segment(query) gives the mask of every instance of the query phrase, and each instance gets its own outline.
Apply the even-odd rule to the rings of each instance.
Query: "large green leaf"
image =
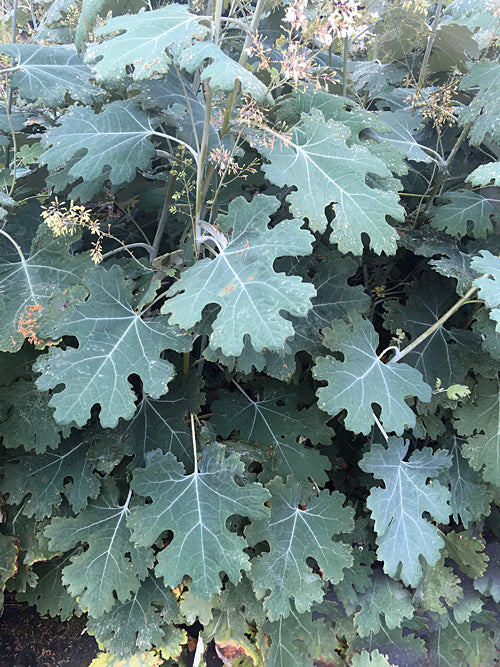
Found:
[[[455,23],[448,23],[442,22],[437,29],[434,42],[429,61],[429,74],[447,72],[450,70],[458,70],[464,74],[467,70],[467,60],[476,59],[480,57],[480,50],[471,30],[466,26]]]
[[[167,585],[174,587],[180,584],[185,575],[191,576],[193,593],[208,599],[221,588],[220,571],[224,571],[232,582],[236,583],[241,577],[241,571],[250,569],[248,557],[243,550],[246,544],[243,538],[229,531],[226,526],[226,520],[232,513],[256,519],[261,518],[268,513],[263,503],[269,499],[269,493],[257,483],[239,487],[234,478],[245,469],[236,453],[225,457],[225,448],[217,445],[207,445],[203,451],[199,470],[184,476],[184,468],[170,452],[163,454],[159,451],[148,453],[146,467],[134,470],[132,487],[136,493],[152,499],[152,503],[132,509],[128,522],[133,534],[133,539],[137,544],[148,546],[167,530],[174,531],[173,539],[157,555],[156,576],[163,576]]]
[[[256,598],[249,579],[244,575],[241,581],[235,586],[229,583],[225,585],[224,589],[217,599],[217,606],[214,610],[213,620],[205,624],[202,636],[206,644],[213,639],[217,646],[218,652],[227,648],[229,655],[233,657],[250,656],[256,665],[262,665],[261,653],[254,642],[249,639],[249,631],[252,626],[256,626],[260,630],[266,618],[262,605]],[[259,634],[263,634],[261,629]]]
[[[473,191],[467,190],[461,190],[452,192],[448,192],[436,201],[440,205],[432,210],[430,217],[430,226],[447,232],[459,238],[467,234],[475,238],[485,238],[491,235],[494,229],[491,217],[495,212],[500,200],[486,197]]]
[[[416,255],[432,258],[429,263],[439,274],[456,279],[457,283],[456,291],[462,296],[472,285],[476,274],[470,267],[471,256],[458,249],[457,241],[448,235],[428,226],[418,230],[404,229],[399,230],[401,245],[409,249]]]
[[[250,335],[253,346],[258,352],[264,348],[279,349],[294,332],[292,323],[281,315],[281,311],[304,316],[311,307],[311,299],[315,294],[314,286],[302,282],[298,276],[286,276],[273,271],[273,262],[278,257],[310,254],[313,237],[307,230],[300,229],[302,222],[298,220],[286,220],[269,229],[268,220],[280,204],[273,196],[255,195],[250,203],[240,196],[230,204],[227,216],[220,215],[216,220],[229,243],[214,258],[200,260],[183,272],[180,279],[168,291],[169,298],[162,308],[162,313],[171,313],[170,321],[186,329],[193,327],[201,318],[204,307],[215,302],[221,306],[210,335],[210,346],[228,355],[240,355],[245,334]]]
[[[78,107],[67,112],[60,120],[60,124],[49,129],[42,137],[42,144],[46,149],[39,159],[40,164],[45,164],[49,170],[56,172],[59,191],[65,185],[72,184],[80,178],[86,183],[91,183],[96,194],[102,185],[92,185],[100,179],[109,179],[113,185],[119,185],[134,180],[137,168],[145,170],[149,169],[156,152],[150,139],[153,131],[148,115],[129,100],[120,100],[106,105],[101,112],[95,114],[91,107]]]
[[[475,33],[474,37],[481,49],[485,48],[489,43],[491,39],[497,32],[499,22],[499,18],[496,11],[495,0],[454,0],[446,7],[446,13],[451,15],[454,23],[467,26]]]
[[[149,573],[148,577],[143,581],[138,591],[133,594],[130,600],[115,604],[110,611],[96,618],[90,618],[87,625],[87,632],[97,637],[100,646],[104,645],[108,651],[112,652],[118,659],[125,658],[136,652],[142,652],[161,645],[165,632],[163,624],[180,621],[176,599],[171,590],[165,587],[161,579],[156,579],[153,574]],[[178,631],[182,638],[182,631]]]
[[[497,659],[498,653],[492,638],[483,628],[472,629],[470,621],[459,623],[452,617],[443,617],[441,621],[431,627],[431,632],[428,640],[429,650],[429,657],[435,667],[455,667],[459,665],[466,665],[472,667],[482,667],[486,665],[493,665]]]
[[[331,328],[324,329],[324,344],[333,351],[340,351],[344,356],[343,363],[330,356],[316,358],[313,374],[316,379],[327,382],[328,386],[317,389],[319,407],[334,416],[343,409],[348,409],[345,423],[347,428],[355,432],[368,434],[374,423],[373,408],[374,403],[381,407],[380,420],[388,432],[402,433],[406,425],[413,427],[415,423],[415,416],[404,400],[406,396],[416,396],[426,403],[431,397],[431,388],[423,382],[420,372],[404,363],[384,364],[377,356],[378,336],[371,322],[362,318],[358,313],[354,312],[349,315],[349,323],[339,320],[332,322]]]
[[[104,483],[102,493],[74,518],[53,518],[44,531],[51,550],[56,552],[68,550],[79,544],[88,546],[87,550],[82,550],[71,558],[71,563],[63,569],[63,582],[74,596],[79,596],[79,606],[88,612],[90,616],[96,618],[109,611],[118,600],[125,603],[140,588],[141,580],[146,577],[148,563],[150,559],[146,551],[136,549],[130,540],[130,531],[127,527],[125,521],[129,511],[129,501],[122,505],[119,501],[119,492],[114,480],[109,479]]]
[[[500,162],[497,161],[481,165],[468,175],[465,180],[473,186],[480,186],[478,185],[487,186],[492,180],[494,185],[498,185],[500,182]]]
[[[394,146],[403,152],[408,159],[418,162],[430,162],[431,158],[424,150],[415,137],[418,132],[422,130],[422,120],[420,116],[406,109],[398,109],[394,111],[382,111],[377,116],[391,129],[391,133],[387,136],[387,140]]]
[[[480,252],[481,257],[474,257],[471,262],[471,266],[475,271],[489,275],[478,278],[474,281],[474,285],[479,288],[479,297],[484,300],[490,311],[490,316],[496,323],[496,331],[500,333],[500,257],[492,255],[487,249]]]
[[[288,475],[294,475],[306,488],[310,490],[310,476],[321,486],[327,481],[328,477],[325,471],[331,467],[330,461],[316,450],[305,447],[303,442],[306,437],[314,444],[328,445],[334,433],[325,423],[329,417],[317,409],[316,405],[298,411],[297,406],[300,396],[300,389],[273,381],[269,381],[255,389],[259,396],[254,400],[248,393],[219,391],[219,399],[213,402],[211,408],[214,415],[211,421],[214,425],[217,433],[226,438],[234,431],[238,432],[243,439],[261,444],[266,454],[264,466],[265,477],[269,479],[278,474],[286,481]]]
[[[144,80],[134,84],[129,88],[130,92],[137,93],[137,97],[145,111],[160,110],[167,115],[168,119],[177,129],[177,136],[192,146],[198,148],[201,143],[204,128],[205,116],[205,109],[204,98],[195,95],[189,82],[177,68],[170,68],[165,78]],[[208,148],[212,149],[220,144],[218,132],[212,120],[209,126]]]
[[[0,423],[0,429],[3,440],[3,445],[8,448],[13,448],[21,446],[28,450],[34,449],[37,454],[43,453],[47,448],[56,449],[60,442],[62,430],[68,435],[69,428],[64,429],[55,422],[52,411],[48,405],[51,396],[46,392],[38,392],[33,382],[24,379],[20,379],[9,386],[0,388],[0,406],[4,405],[7,410],[6,418]]]
[[[35,317],[47,307],[56,294],[60,294],[71,285],[82,283],[83,270],[93,264],[87,254],[70,255],[70,244],[80,238],[76,235],[68,238],[62,236],[55,238],[50,230],[42,224],[31,244],[31,251],[27,258],[24,251],[19,252],[8,239],[0,234],[0,291],[2,295],[0,302],[0,316],[2,324],[0,331],[0,349],[11,352],[21,349],[25,336],[19,328],[21,318]],[[31,310],[40,306],[41,310]]]
[[[481,338],[481,344],[483,351],[489,354],[495,361],[500,361],[500,332],[496,331],[495,323],[489,316],[489,312],[486,308],[475,313],[472,328]]]
[[[432,565],[440,558],[440,550],[444,544],[436,529],[428,519],[422,517],[422,512],[427,512],[439,522],[447,523],[450,515],[449,490],[436,481],[428,482],[429,478],[436,478],[442,469],[449,468],[452,463],[447,452],[438,449],[434,454],[430,448],[415,451],[407,462],[405,460],[409,445],[400,439],[390,437],[388,449],[378,444],[373,444],[370,451],[365,454],[359,465],[365,471],[384,481],[384,488],[372,488],[366,504],[374,518],[378,546],[377,555],[384,563],[384,571],[392,577],[399,577],[407,585],[416,587],[423,573],[420,556]]]
[[[253,139],[259,150],[269,162],[261,167],[270,181],[279,186],[296,186],[297,190],[287,196],[293,214],[302,218],[307,218],[312,229],[323,232],[329,224],[324,209],[333,203],[335,212],[330,239],[332,243],[337,243],[340,251],[361,254],[363,249],[361,234],[369,235],[371,248],[378,253],[394,254],[396,248],[397,232],[388,223],[385,217],[390,215],[397,220],[403,220],[404,210],[399,206],[397,193],[369,187],[365,181],[366,175],[371,174],[381,177],[391,177],[391,173],[382,160],[373,156],[369,150],[359,145],[348,145],[350,130],[341,123],[326,121],[320,111],[315,110],[310,114],[303,114],[300,122],[292,128],[290,136],[285,139],[276,138],[272,145]]]
[[[23,454],[16,457],[17,462],[8,462],[4,467],[4,479],[2,483],[2,491],[10,493],[10,502],[20,504],[29,493],[29,496],[23,504],[22,512],[27,516],[41,519],[52,514],[54,508],[62,502],[61,494],[64,493],[74,511],[78,512],[86,506],[89,497],[94,498],[99,494],[100,482],[92,471],[92,466],[86,457],[86,445],[76,435],[62,443],[57,451],[41,454]]]
[[[27,586],[25,591],[16,591],[16,600],[26,602],[36,607],[39,614],[43,615],[48,613],[53,617],[57,616],[64,620],[68,620],[73,616],[81,616],[81,611],[76,600],[62,583],[62,570],[69,562],[70,554],[62,557],[55,557],[51,560],[46,562],[38,562],[34,564],[33,571],[36,577],[36,585],[32,586]]]
[[[457,433],[467,437],[462,447],[462,455],[468,459],[471,466],[474,470],[481,471],[484,480],[500,487],[500,385],[497,379],[480,379],[475,391],[474,398],[469,402],[462,405],[455,412]]]
[[[187,376],[179,372],[169,385],[167,394],[155,400],[143,393],[136,412],[130,422],[120,421],[115,429],[97,429],[92,434],[92,443],[88,455],[93,460],[98,460],[97,467],[102,471],[108,473],[126,456],[134,455],[134,466],[139,467],[145,464],[147,452],[160,448],[163,452],[170,451],[189,469],[193,464],[193,455],[191,431],[186,422],[186,417],[189,412],[198,413],[205,397],[201,392],[200,378],[192,373]]]
[[[372,300],[360,285],[352,286],[348,284],[348,279],[356,273],[359,263],[351,256],[344,256],[335,249],[322,247],[314,254],[314,258],[307,257],[302,261],[296,262],[286,273],[300,276],[305,280],[309,280],[308,268],[312,258],[315,263],[312,282],[317,289],[317,296],[312,299],[312,308],[304,318],[292,317],[291,321],[295,332],[293,338],[288,338],[281,350],[264,350],[260,353],[255,351],[249,339],[245,338],[243,351],[237,358],[224,356],[221,352],[206,348],[204,354],[205,358],[225,364],[231,371],[235,366],[240,373],[250,374],[253,367],[258,371],[265,370],[266,374],[274,378],[284,381],[290,380],[297,368],[296,354],[301,351],[306,351],[313,357],[325,351],[321,344],[322,338],[319,330],[334,319],[344,316],[349,310],[356,310],[362,313],[368,312]]]
[[[64,106],[66,95],[85,104],[90,104],[94,99],[105,96],[105,92],[94,85],[90,82],[91,69],[83,63],[72,47],[55,45],[47,46],[36,44],[0,44],[0,51],[15,60],[19,69],[14,72],[11,77],[11,85],[19,90],[19,94],[24,101],[38,106],[43,105],[47,107],[60,107]]]
[[[66,424],[74,420],[78,426],[83,426],[89,418],[92,406],[97,403],[101,404],[100,421],[104,427],[116,427],[119,418],[130,419],[136,411],[134,392],[127,378],[132,374],[139,374],[145,392],[156,398],[166,393],[168,384],[174,375],[174,365],[160,357],[163,350],[170,349],[185,351],[190,348],[190,337],[169,326],[164,316],[144,320],[134,311],[132,305],[133,282],[124,279],[122,270],[116,264],[108,271],[96,266],[85,273],[84,281],[90,292],[88,300],[82,304],[66,310],[50,332],[51,336],[72,335],[78,339],[80,347],[62,349],[52,347],[47,355],[40,358],[34,366],[34,371],[43,373],[36,382],[39,389],[52,389],[63,383],[66,387],[51,398],[50,405],[56,408],[55,417],[59,423]]]
[[[491,595],[495,601],[495,602],[500,603],[500,545],[496,542],[492,542],[488,544],[487,543],[485,551],[489,559],[488,565],[484,573],[474,581],[474,588],[486,596]]]
[[[323,596],[323,576],[335,584],[343,578],[342,570],[352,565],[352,554],[350,546],[333,538],[340,533],[349,532],[354,527],[352,507],[343,507],[346,498],[336,490],[332,495],[326,490],[311,498],[305,507],[301,504],[303,493],[302,486],[291,477],[285,485],[280,478],[276,478],[267,485],[271,493],[271,513],[269,518],[255,522],[244,531],[251,545],[266,540],[271,550],[253,560],[249,577],[252,581],[258,598],[264,597],[264,607],[271,622],[290,615],[292,610],[290,601],[292,597],[299,614],[307,611],[313,602],[321,600]],[[306,562],[307,558],[314,558],[322,573],[321,577],[313,572]]]
[[[388,658],[389,664],[408,667],[413,667],[417,665],[424,665],[427,661],[427,652],[423,641],[420,637],[416,637],[414,633],[408,632],[406,623],[403,621],[401,626],[392,630],[388,629],[383,623],[380,631],[375,635],[370,634],[364,639],[357,637],[355,644],[357,648],[364,648],[370,650],[376,647],[379,652]],[[409,619],[408,625],[411,625],[413,619]],[[421,621],[422,625],[426,625]]]
[[[472,123],[469,132],[469,141],[474,146],[479,146],[487,135],[492,142],[500,143],[500,119],[498,105],[498,97],[500,93],[500,64],[496,61],[483,60],[472,64],[467,75],[461,79],[459,87],[463,90],[479,87],[479,91],[473,98],[469,105],[464,107],[459,114],[459,124],[463,126]]]
[[[419,596],[420,606],[424,609],[443,614],[447,611],[443,601],[449,606],[453,606],[464,594],[460,585],[461,581],[459,577],[454,574],[453,569],[444,565],[445,558],[443,554],[439,561],[432,566],[424,564],[424,574],[420,583],[421,593]]]
[[[345,570],[343,579],[333,587],[334,593],[346,608],[352,609],[358,600],[359,594],[367,591],[372,585],[371,574],[372,576],[372,565],[376,558],[375,551],[368,546],[367,541],[367,536],[371,534],[368,518],[357,517],[354,529],[351,533],[340,536],[343,540],[350,543],[353,548],[353,555],[354,561],[351,567]]]
[[[167,72],[172,61],[166,50],[177,53],[190,44],[192,40],[205,37],[210,30],[200,23],[201,17],[189,12],[188,7],[174,3],[155,10],[119,16],[110,19],[94,33],[97,37],[115,35],[102,43],[90,46],[86,54],[86,61],[91,62],[98,79],[118,79],[125,76],[127,66],[133,65],[133,76],[136,80],[150,77],[155,74]]]
[[[201,80],[208,81],[212,89],[219,89],[230,92],[238,81],[241,85],[241,91],[261,102],[265,98],[267,91],[267,86],[242,65],[228,56],[215,44],[209,41],[194,41],[193,45],[182,51],[179,58],[179,66],[192,74],[207,59],[211,59],[211,63],[202,70]]]
[[[404,619],[412,618],[414,611],[410,594],[397,582],[379,572],[372,577],[372,585],[369,590],[358,597],[357,605],[362,608],[356,612],[354,621],[359,636],[364,637],[378,633],[382,626],[382,618],[389,629],[393,629],[399,627]]]
[[[347,281],[356,274],[359,267],[359,261],[350,255],[344,256],[334,248],[328,248],[326,256],[321,247],[312,257],[320,262],[315,267],[313,283],[317,290],[317,295],[312,300],[312,308],[306,319],[320,329],[330,324],[332,320],[345,317],[348,312],[355,310],[362,314],[366,314],[370,310],[371,300],[361,284],[352,286]],[[307,277],[307,267],[303,267],[299,264],[292,269],[292,273]]]
[[[463,439],[459,439],[455,434],[449,434],[440,440],[440,444],[450,452],[453,461],[452,465],[443,475],[443,481],[448,482],[451,492],[450,505],[454,520],[458,525],[460,521],[466,529],[472,521],[478,521],[481,517],[489,514],[490,510],[491,494],[488,488],[482,483],[480,474],[471,468],[467,460],[463,458],[461,451],[464,447],[462,443]]]
[[[327,659],[339,659],[336,650],[338,642],[332,625],[320,619],[313,621],[310,613],[298,614],[293,606],[290,615],[285,618],[281,617],[276,622],[269,622],[264,626],[266,634],[270,642],[265,658],[265,667],[313,667],[317,664],[315,659],[321,657]]]

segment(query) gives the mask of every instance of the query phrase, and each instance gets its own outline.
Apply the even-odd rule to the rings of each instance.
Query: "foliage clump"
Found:
[[[162,3],[57,0],[6,5],[0,49],[0,316],[1,589],[65,619],[86,613],[88,630],[104,650],[96,665],[124,659],[149,664],[187,664],[186,626],[200,620],[199,650],[211,641],[227,665],[352,665],[488,665],[498,659],[498,530],[500,481],[500,274],[496,187],[500,178],[498,8],[494,2],[401,0],[362,6],[353,0]]]

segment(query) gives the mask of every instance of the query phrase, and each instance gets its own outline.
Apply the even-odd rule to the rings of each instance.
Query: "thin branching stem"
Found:
[[[428,65],[431,53],[435,40],[440,21],[443,4],[443,0],[438,0],[436,6],[434,18],[430,33],[428,39],[426,48],[420,70],[419,77],[413,101],[413,106],[414,108],[426,79]]]
[[[473,286],[443,315],[430,327],[425,331],[409,345],[402,350],[398,350],[395,355],[388,363],[389,364],[395,363],[411,352],[438,329],[456,312],[464,305],[469,302],[472,296],[478,291],[478,287]],[[488,276],[488,274],[483,274],[483,278]]]
[[[346,98],[347,90],[348,63],[349,45],[349,37],[346,35],[343,42],[343,62],[342,85],[342,96]]]
[[[150,255],[150,260],[155,259],[158,254],[160,245],[166,229],[168,220],[168,217],[177,179],[177,173],[170,173],[169,183],[167,189],[160,218],[151,250]]]

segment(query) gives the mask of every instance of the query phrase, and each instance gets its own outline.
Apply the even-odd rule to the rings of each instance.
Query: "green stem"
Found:
[[[199,156],[199,161],[197,165],[196,200],[195,206],[194,227],[193,231],[194,235],[194,253],[196,258],[197,252],[197,240],[199,236],[199,224],[201,217],[204,200],[203,191],[206,161],[211,120],[213,92],[208,84],[205,99],[205,112],[203,132]]]
[[[470,130],[472,126],[472,122],[466,124],[463,128],[461,133],[457,139],[446,161],[445,165],[447,170],[448,170],[458,151],[461,145],[465,139]]]
[[[443,4],[443,0],[438,0],[436,7],[435,15],[429,36],[421,67],[416,89],[413,101],[413,105],[415,105],[418,99],[426,78],[428,65],[431,53],[435,40],[440,20]]]
[[[9,84],[8,88],[6,104],[6,111],[13,141],[14,155],[14,178],[12,186],[9,192],[11,195],[15,184],[16,176],[15,170],[16,170],[15,156],[17,151],[15,136],[10,119],[10,115],[12,107],[12,88]],[[15,44],[17,39],[17,22],[18,0],[13,0],[12,19],[11,40],[12,44]],[[10,161],[10,142],[5,148],[5,165],[8,169]]]
[[[473,286],[442,316],[430,327],[425,331],[409,345],[397,354],[387,363],[390,364],[397,362],[412,351],[438,329],[456,312],[466,303],[470,300],[473,295],[478,291],[478,287]],[[483,278],[488,276],[488,274],[483,274]]]
[[[267,0],[258,0],[249,30],[246,36],[242,51],[240,55],[239,62],[240,65],[245,66],[248,60],[249,54],[248,52],[252,42],[254,34],[256,33]],[[229,95],[220,133],[221,138],[227,133],[235,102],[239,94],[239,83],[237,82]]]
[[[23,253],[21,248],[18,244],[8,233],[1,229],[0,230],[0,234],[7,238],[12,244],[15,248],[17,252],[20,257],[22,263],[24,264],[26,260]]]
[[[160,245],[167,225],[169,211],[174,190],[177,178],[177,174],[171,174],[169,181],[158,226],[150,253],[150,261],[156,258],[158,254]]]
[[[436,181],[428,198],[424,211],[424,215],[427,214],[433,204],[435,198],[438,194],[442,186],[446,172],[447,173],[459,149],[466,137],[473,123],[467,123],[463,128],[461,133],[457,139],[446,161],[441,161],[438,174]]]
[[[343,48],[343,59],[342,92],[342,96],[346,98],[347,90],[347,83],[348,63],[349,41],[349,37],[346,35],[344,39]]]
[[[114,249],[108,252],[103,255],[102,260],[104,260],[111,256],[119,253],[123,251],[127,251],[128,252],[130,248],[142,248],[146,250],[151,253],[153,249],[151,245],[145,243],[139,242],[127,244]]]
[[[216,0],[215,4],[214,13],[214,42],[218,47],[220,37],[221,17],[223,0]]]

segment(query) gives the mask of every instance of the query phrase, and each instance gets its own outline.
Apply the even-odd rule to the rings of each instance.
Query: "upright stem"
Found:
[[[12,44],[15,44],[17,39],[17,22],[18,0],[13,0],[12,19],[11,40]],[[13,139],[14,153],[16,153],[15,136],[10,120],[10,116],[12,105],[12,88],[9,84],[8,88],[6,104],[6,111]],[[10,162],[10,142],[5,148],[5,165],[7,169]],[[15,181],[15,172],[14,174],[14,183]],[[14,164],[14,170],[15,168],[15,162]]]
[[[461,133],[457,139],[447,159],[439,165],[439,170],[437,178],[428,199],[424,210],[424,214],[427,214],[433,203],[435,198],[438,194],[444,179],[445,173],[447,173],[459,149],[466,137],[473,123],[467,123],[463,128]]]
[[[342,96],[346,98],[347,90],[347,83],[348,61],[349,39],[350,38],[346,35],[344,39],[343,48],[343,67],[342,90]]]
[[[472,122],[466,124],[463,128],[461,133],[457,139],[445,163],[446,169],[450,169],[449,168],[457,153],[461,145],[465,139],[469,131],[472,126]]]
[[[250,27],[245,39],[242,51],[240,55],[239,62],[240,65],[245,66],[248,60],[249,54],[248,52],[261,19],[267,0],[258,0]],[[234,105],[239,93],[239,83],[237,82],[229,95],[225,113],[220,133],[221,136],[227,133]]]
[[[199,236],[199,225],[204,201],[203,192],[203,187],[209,136],[211,119],[213,92],[210,86],[207,84],[205,100],[205,112],[203,132],[197,168],[196,201],[195,205],[194,228],[194,251],[196,257],[197,251],[197,240]]]
[[[170,206],[177,178],[177,174],[171,174],[164,201],[162,211],[150,254],[150,260],[155,259],[158,254],[160,245],[166,228]]]
[[[223,0],[215,0],[214,17],[214,44],[218,45],[220,36],[221,18]]]
[[[440,20],[443,4],[443,0],[438,0],[437,2],[435,14],[430,34],[429,35],[425,52],[421,67],[418,81],[413,103],[415,106],[426,78],[428,65],[431,53],[435,40]]]

